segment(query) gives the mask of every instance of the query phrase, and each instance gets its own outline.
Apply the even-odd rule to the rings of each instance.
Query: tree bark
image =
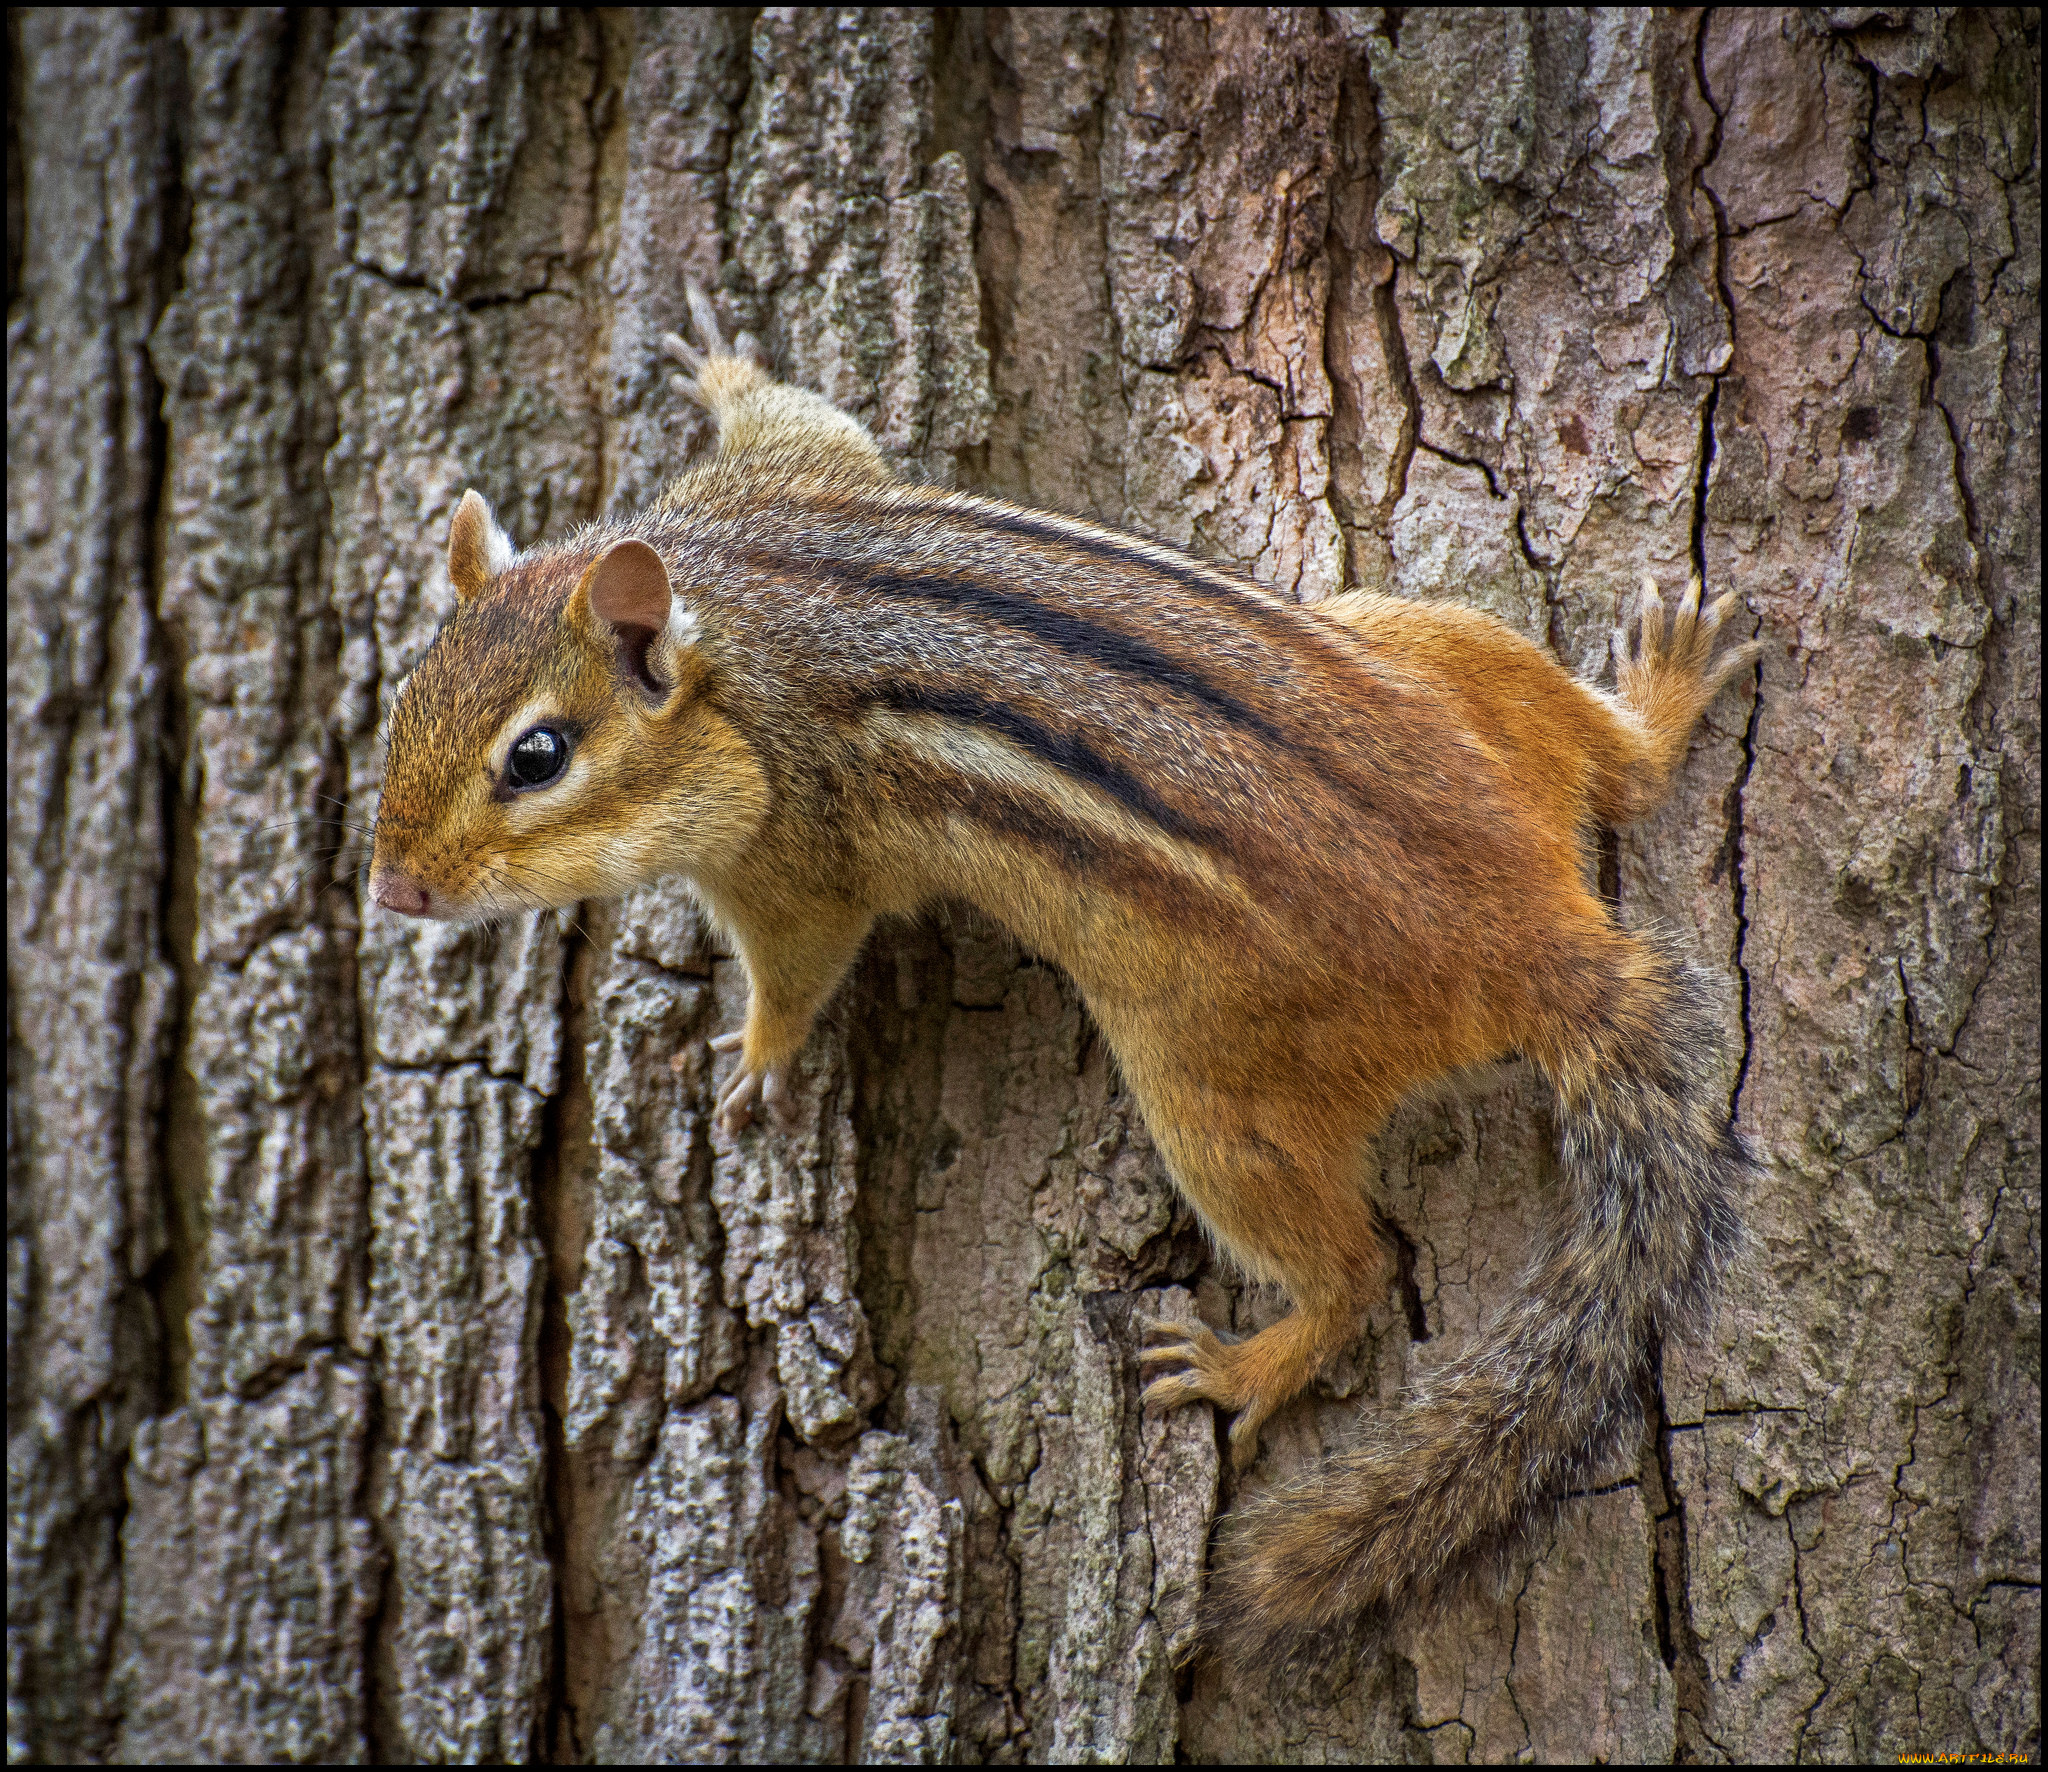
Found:
[[[2035,11],[1413,12],[1408,10],[13,13],[9,145],[9,1746],[19,1760],[1867,1759],[1915,1751],[2039,1752],[2039,30]],[[795,1124],[735,1142],[709,1129],[707,1038],[739,1023],[746,981],[673,887],[487,931],[367,915],[360,881],[391,699],[453,605],[441,552],[462,489],[484,490],[521,546],[644,503],[706,437],[658,349],[694,276],[799,379],[861,417],[904,471],[1153,533],[1309,602],[1352,584],[1484,606],[1590,674],[1642,574],[1739,591],[1766,648],[1754,688],[1715,706],[1662,813],[1603,844],[1601,880],[1627,922],[1676,928],[1722,980],[1731,1102],[1768,1157],[1748,1254],[1706,1339],[1664,1349],[1643,1436],[1492,1592],[1310,1681],[1233,1683],[1187,1649],[1213,1521],[1315,1460],[1471,1336],[1511,1289],[1549,1191],[1548,1100],[1519,1065],[1397,1115],[1370,1163],[1403,1252],[1400,1286],[1237,1482],[1206,1412],[1141,1415],[1132,1352],[1143,1320],[1190,1309],[1242,1331],[1281,1309],[1212,1260],[1067,979],[957,907],[878,937],[805,1053]]]

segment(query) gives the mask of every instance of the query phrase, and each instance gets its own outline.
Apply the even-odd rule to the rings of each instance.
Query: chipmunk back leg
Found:
[[[1756,1173],[1755,1157],[1731,1123],[1722,1035],[1711,983],[1664,939],[1622,931],[1592,895],[1555,893],[1549,903],[1543,952],[1493,981],[1508,1033],[1549,1076],[1555,1088],[1561,1184],[1517,1291],[1464,1353],[1417,1381],[1401,1409],[1368,1420],[1356,1445],[1227,1528],[1204,1606],[1209,1640],[1244,1667],[1268,1662],[1353,1616],[1386,1620],[1501,1562],[1561,1493],[1590,1479],[1638,1430],[1637,1394],[1659,1340],[1699,1324],[1740,1239],[1738,1203]]]
[[[1632,621],[1614,633],[1617,685],[1611,692],[1576,677],[1543,649],[1481,610],[1365,592],[1348,592],[1312,606],[1316,613],[1355,634],[1372,652],[1431,683],[1454,704],[1468,735],[1491,749],[1513,773],[1519,796],[1552,831],[1582,826],[1589,820],[1622,825],[1644,816],[1662,802],[1700,716],[1727,682],[1752,665],[1761,648],[1754,641],[1715,653],[1719,630],[1740,606],[1732,592],[1701,608],[1701,587],[1695,579],[1669,614],[1653,580],[1646,579]]]
[[[689,504],[697,477],[707,471],[788,482],[830,480],[870,483],[893,478],[872,437],[859,422],[816,393],[781,382],[749,355],[726,345],[710,300],[693,284],[688,290],[694,325],[705,347],[696,350],[673,332],[662,336],[663,350],[692,375],[684,389],[713,416],[719,428],[714,460],[679,477],[662,494],[657,508],[675,508]]]
[[[1719,629],[1741,607],[1737,593],[1726,593],[1703,607],[1701,580],[1693,578],[1668,617],[1655,580],[1646,575],[1640,591],[1632,641],[1626,624],[1613,637],[1618,684],[1611,698],[1584,685],[1587,696],[1613,709],[1613,717],[1594,726],[1592,811],[1605,822],[1621,824],[1643,817],[1663,801],[1699,720],[1721,689],[1739,673],[1752,667],[1763,648],[1753,641],[1715,653]]]
[[[1262,1426],[1273,1412],[1304,1390],[1328,1359],[1356,1336],[1364,1312],[1386,1288],[1392,1266],[1392,1247],[1365,1193],[1357,1148],[1325,1149],[1295,1139],[1284,1145],[1256,1123],[1270,1117],[1248,1102],[1232,1127],[1211,1103],[1208,1131],[1199,1140],[1168,1135],[1162,1144],[1177,1180],[1218,1242],[1255,1278],[1280,1284],[1294,1306],[1287,1317],[1242,1341],[1230,1344],[1200,1325],[1159,1324],[1148,1330],[1140,1368],[1157,1372],[1143,1395],[1147,1406],[1162,1408],[1206,1399],[1234,1416],[1230,1436],[1233,1461],[1241,1469],[1256,1455]],[[1165,1122],[1154,1119],[1155,1137]]]

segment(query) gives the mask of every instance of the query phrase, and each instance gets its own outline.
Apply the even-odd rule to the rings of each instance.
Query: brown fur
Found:
[[[1388,1245],[1362,1187],[1362,1151],[1389,1109],[1419,1083],[1515,1049],[1531,1053],[1558,1082],[1575,1207],[1488,1343],[1325,1481],[1259,1522],[1224,1567],[1217,1627],[1227,1642],[1313,1633],[1347,1612],[1424,1596],[1498,1542],[1603,1444],[1652,1333],[1704,1288],[1729,1237],[1738,1155],[1706,1086],[1711,1042],[1683,970],[1616,924],[1585,881],[1588,832],[1657,803],[1698,713],[1749,652],[1712,653],[1728,598],[1700,612],[1695,587],[1668,626],[1652,589],[1616,695],[1581,684],[1536,647],[1470,610],[1354,594],[1305,610],[1172,550],[1075,521],[888,479],[866,433],[823,402],[715,353],[697,383],[720,422],[720,449],[637,519],[593,526],[474,581],[498,534],[480,500],[457,513],[449,566],[465,599],[394,708],[372,895],[392,908],[458,918],[614,894],[669,873],[687,876],[748,967],[754,998],[720,1117],[734,1129],[777,1082],[878,917],[957,896],[994,914],[1079,983],[1175,1176],[1224,1250],[1293,1299],[1293,1316],[1236,1346],[1191,1325],[1146,1351],[1155,1405],[1208,1399],[1235,1413],[1234,1453],[1249,1458],[1264,1420],[1308,1383],[1386,1284]],[[507,748],[532,724],[550,724],[574,745],[560,781],[521,792],[507,776]]]

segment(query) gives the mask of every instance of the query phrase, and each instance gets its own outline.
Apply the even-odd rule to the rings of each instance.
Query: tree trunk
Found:
[[[2033,11],[1432,12],[15,12],[9,153],[9,1746],[17,1760],[1837,1759],[2039,1747],[2039,42]],[[367,915],[360,880],[393,695],[453,604],[441,557],[454,500],[478,486],[522,546],[646,501],[706,436],[657,349],[692,276],[788,373],[861,416],[904,470],[1149,532],[1310,601],[1350,583],[1482,605],[1590,673],[1642,574],[1740,591],[1767,647],[1756,684],[1712,710],[1665,811],[1605,844],[1601,879],[1627,922],[1675,927],[1723,981],[1731,1099],[1769,1160],[1746,1259],[1706,1340],[1665,1349],[1644,1436],[1493,1592],[1311,1681],[1233,1684],[1186,1649],[1214,1519],[1336,1446],[1508,1296],[1549,1190],[1549,1098],[1520,1066],[1399,1114],[1373,1159],[1403,1254],[1399,1291],[1234,1482],[1207,1411],[1141,1415],[1132,1354],[1141,1321],[1188,1308],[1246,1330],[1280,1309],[1210,1258],[1067,979],[960,909],[881,935],[807,1050],[796,1126],[734,1142],[708,1129],[706,1038],[739,1022],[746,983],[674,888],[486,931]]]

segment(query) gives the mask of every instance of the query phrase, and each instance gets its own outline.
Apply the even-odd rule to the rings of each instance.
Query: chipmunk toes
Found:
[[[1677,601],[1668,609],[1652,578],[1644,577],[1633,618],[1614,631],[1613,652],[1619,669],[1681,674],[1702,678],[1715,689],[1754,660],[1758,649],[1750,643],[1717,654],[1716,640],[1722,627],[1742,606],[1739,593],[1729,592],[1704,602],[1702,582],[1693,576]]]
[[[1210,1402],[1236,1417],[1229,1436],[1234,1467],[1242,1471],[1257,1455],[1260,1430],[1273,1405],[1248,1389],[1241,1371],[1240,1346],[1228,1344],[1204,1326],[1171,1322],[1146,1324],[1143,1335],[1146,1344],[1137,1356],[1141,1370],[1163,1368],[1146,1386],[1141,1396],[1144,1408],[1161,1411],[1200,1401]]]
[[[671,331],[661,334],[660,343],[664,353],[694,376],[702,370],[707,360],[707,353],[692,346],[677,333]]]
[[[728,1136],[735,1136],[756,1119],[757,1106],[774,1115],[784,1110],[789,1099],[787,1069],[779,1065],[757,1069],[743,1066],[729,1081],[719,1097],[712,1115],[714,1125]],[[741,1036],[727,1035],[711,1042],[714,1051],[731,1050]]]
[[[1204,1397],[1234,1407],[1228,1348],[1214,1332],[1200,1325],[1168,1322],[1147,1323],[1142,1336],[1146,1344],[1137,1355],[1141,1372],[1161,1367],[1169,1370],[1149,1384],[1144,1396],[1149,1405],[1166,1407]]]
[[[760,1073],[743,1069],[729,1082],[716,1103],[712,1117],[714,1125],[727,1136],[735,1136],[752,1121],[762,1082]]]

